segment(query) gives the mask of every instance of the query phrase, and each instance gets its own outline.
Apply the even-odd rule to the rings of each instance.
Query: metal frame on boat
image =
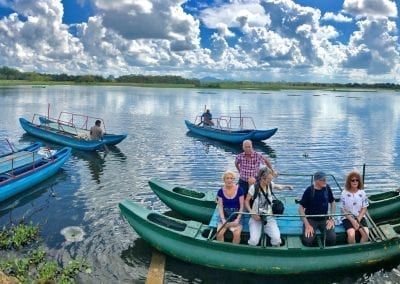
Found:
[[[71,153],[71,147],[65,147],[57,151],[52,151],[48,149],[42,150],[41,148],[37,151],[27,152],[21,161],[21,155],[16,155],[12,154],[8,156],[2,157],[2,167],[3,169],[0,174],[0,202],[5,200],[20,193],[45,180],[56,173],[70,157]],[[9,158],[6,160],[3,158]]]

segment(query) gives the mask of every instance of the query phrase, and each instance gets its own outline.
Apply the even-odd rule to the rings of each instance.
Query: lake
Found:
[[[104,118],[107,130],[113,133],[127,133],[128,137],[121,143],[104,151],[90,153],[74,150],[70,159],[55,176],[16,198],[0,204],[0,227],[23,220],[41,226],[41,239],[49,257],[63,263],[73,258],[85,259],[92,270],[92,274],[80,274],[77,283],[141,283],[145,281],[153,250],[128,224],[120,215],[118,203],[127,197],[163,213],[169,209],[152,193],[147,182],[152,176],[180,185],[205,191],[218,189],[222,183],[221,176],[226,169],[233,169],[236,156],[242,148],[188,134],[184,119],[192,120],[208,106],[214,117],[221,115],[239,115],[239,105],[244,116],[252,116],[258,129],[278,127],[278,131],[272,138],[254,145],[256,150],[268,156],[276,170],[282,174],[275,181],[294,185],[293,193],[301,196],[310,179],[299,178],[296,174],[311,174],[318,170],[323,170],[335,176],[342,185],[346,173],[353,169],[361,170],[366,163],[366,192],[371,193],[400,188],[400,139],[400,94],[396,92],[284,91],[167,89],[127,87],[79,86],[55,86],[40,88],[22,87],[0,88],[0,138],[7,138],[20,147],[38,140],[24,133],[17,118],[24,117],[30,121],[35,113],[46,114],[50,104],[50,116],[57,117],[61,110]],[[270,282],[274,283],[293,282],[293,278],[286,279],[217,270],[185,263],[167,256],[165,278],[166,283],[251,283]],[[340,274],[317,276],[325,283],[379,282],[400,283],[399,261],[382,270],[359,274],[351,272]],[[74,242],[66,240],[61,231],[68,226],[79,226],[84,232],[83,240]],[[315,278],[305,279],[301,282],[315,282]],[[53,149],[61,146],[45,142]]]

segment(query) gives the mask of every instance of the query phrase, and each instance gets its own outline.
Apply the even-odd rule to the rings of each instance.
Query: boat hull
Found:
[[[73,134],[82,134],[88,137],[89,137],[89,130],[82,129],[70,126],[42,116],[40,116],[39,119],[41,125],[46,126],[47,126],[56,130],[61,129],[62,129],[67,132]],[[102,141],[107,145],[116,145],[123,141],[127,136],[127,134],[115,134],[107,133],[102,137]]]
[[[30,122],[23,118],[20,118],[19,120],[22,127],[28,134],[50,141],[59,144],[71,147],[75,149],[86,151],[93,151],[104,148],[105,142],[100,140],[89,140],[81,139],[78,137],[69,133],[64,132],[56,130],[51,128],[47,128]]]
[[[264,140],[269,138],[275,134],[277,130],[277,128],[272,129],[268,130],[250,130],[230,131],[219,129],[214,127],[204,126],[198,126],[194,124],[187,120],[184,121],[189,131],[202,136],[216,140],[224,141],[225,142],[238,144],[243,142],[243,141],[248,139],[254,141],[259,141]]]
[[[300,235],[292,236],[282,236],[284,245],[277,247],[250,246],[246,244],[233,244],[229,242],[220,242],[207,238],[209,227],[198,222],[192,221],[184,221],[165,216],[148,210],[129,200],[124,200],[119,205],[122,214],[137,233],[154,247],[167,254],[187,262],[206,266],[221,269],[271,275],[285,275],[311,273],[323,273],[344,270],[350,271],[380,265],[384,262],[398,258],[400,254],[400,239],[398,234],[394,231],[392,226],[386,225],[383,229],[386,233],[384,240],[350,245],[346,244],[329,247],[304,247],[300,240]]]
[[[13,175],[5,174],[0,174],[0,202],[10,198],[34,186],[55,174],[69,158],[71,154],[71,147],[65,147],[54,153],[51,157],[42,159],[25,166],[13,169]]]
[[[205,223],[209,223],[216,207],[216,193],[212,192],[204,193],[194,191],[186,188],[175,186],[169,183],[164,182],[157,179],[149,179],[149,185],[153,191],[169,208],[190,219],[199,221]]]

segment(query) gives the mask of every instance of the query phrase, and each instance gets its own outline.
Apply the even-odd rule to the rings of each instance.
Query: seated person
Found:
[[[217,228],[218,232],[217,236],[217,240],[224,241],[224,236],[228,228],[232,232],[233,236],[232,243],[240,243],[240,239],[242,230],[241,219],[241,213],[232,216],[233,220],[228,219],[233,213],[238,212],[242,212],[244,205],[244,195],[243,191],[235,182],[235,174],[231,171],[227,170],[223,175],[224,184],[218,191],[217,195],[218,205],[219,219]]]
[[[96,120],[95,123],[95,125],[90,128],[90,139],[93,140],[101,140],[103,136],[104,135],[103,130],[101,127],[101,122],[100,120]]]
[[[212,120],[212,115],[209,109],[208,109],[202,114],[201,119],[199,126],[202,122],[204,126],[213,126],[214,124]]]
[[[369,237],[369,232],[365,216],[367,212],[367,208],[369,204],[367,196],[363,188],[363,182],[359,173],[352,170],[347,176],[345,186],[345,190],[343,190],[341,195],[342,213],[347,215],[344,215],[342,221],[347,233],[347,243],[356,243],[356,232],[360,232],[361,236],[360,242],[367,242]]]
[[[248,193],[245,200],[245,207],[248,212],[252,213],[249,223],[250,238],[247,244],[255,246],[259,243],[262,234],[262,230],[270,237],[272,246],[280,246],[281,242],[280,231],[276,220],[272,214],[272,189],[276,189],[281,190],[286,188],[290,190],[294,188],[290,185],[277,184],[272,182],[273,174],[269,168],[265,167],[259,170],[257,177],[257,183],[250,186]],[[264,216],[264,221],[259,214],[261,213],[271,214],[268,216]],[[254,203],[251,205],[251,200]]]
[[[324,215],[328,214],[328,206],[330,210],[330,214],[335,214],[336,206],[332,191],[326,180],[326,174],[323,172],[316,172],[313,177],[314,179],[314,183],[306,188],[303,194],[298,210],[299,215],[304,216],[302,217],[303,223],[303,241],[304,245],[309,246],[315,245],[316,237],[316,230],[318,229],[322,234],[326,234],[326,245],[329,246],[335,245],[336,241],[336,233],[334,227],[334,222],[333,218],[329,218],[322,216],[321,217],[317,216],[314,217],[310,216],[307,217],[303,215]]]

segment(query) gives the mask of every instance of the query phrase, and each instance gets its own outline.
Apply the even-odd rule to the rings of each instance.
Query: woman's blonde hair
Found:
[[[236,178],[236,174],[232,171],[230,170],[226,170],[223,175],[222,178],[224,180],[227,178],[225,177],[231,176],[235,179]]]

